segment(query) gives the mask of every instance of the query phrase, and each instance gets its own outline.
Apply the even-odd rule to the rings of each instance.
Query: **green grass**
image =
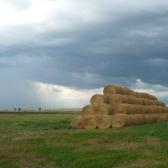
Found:
[[[90,130],[92,131],[72,129],[70,126],[70,121],[77,114],[22,114],[18,115],[6,114],[8,115],[0,114],[0,168],[114,168],[168,168],[168,122],[164,122],[160,123],[126,127],[117,129],[97,130]]]

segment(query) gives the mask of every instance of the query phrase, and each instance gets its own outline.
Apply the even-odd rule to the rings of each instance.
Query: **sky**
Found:
[[[39,108],[37,107],[47,108],[81,107],[88,103],[91,96],[97,93],[101,93],[104,86],[112,83],[127,86],[135,90],[148,92],[157,96],[161,100],[168,103],[168,23],[168,1],[160,0],[92,0],[0,0],[0,108],[12,108],[16,107],[27,108]]]

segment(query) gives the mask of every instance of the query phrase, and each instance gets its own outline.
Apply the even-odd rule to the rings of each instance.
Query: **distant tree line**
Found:
[[[17,112],[21,112],[22,110],[20,107],[18,108],[14,108],[14,111]],[[38,111],[41,112],[42,110],[41,106],[40,108],[39,106]]]
[[[19,112],[23,110],[20,108],[14,108],[14,111],[18,111]]]

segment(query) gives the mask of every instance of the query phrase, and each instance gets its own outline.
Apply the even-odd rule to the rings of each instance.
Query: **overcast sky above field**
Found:
[[[168,12],[168,1],[162,0],[59,0],[0,0],[0,108],[11,108],[19,106],[23,108],[36,108],[40,106],[48,108],[63,107],[80,107],[87,103],[92,94],[101,92],[103,86],[112,83],[122,84],[134,88],[132,89],[147,91],[156,95],[162,100],[167,101],[168,97]]]

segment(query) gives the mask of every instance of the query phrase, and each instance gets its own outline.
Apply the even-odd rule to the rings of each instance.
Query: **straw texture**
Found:
[[[128,114],[117,114],[112,116],[111,117],[111,124],[113,128],[117,128],[129,125],[143,124],[146,123],[154,123],[162,121],[167,121],[168,119],[168,114],[163,114],[165,115],[159,114],[150,114],[152,115],[147,114],[141,115],[143,114],[126,115]]]
[[[130,114],[153,114],[168,113],[168,109],[167,107],[155,106],[145,106],[141,105],[129,104],[119,104],[119,105],[115,107],[115,112],[114,110],[113,114],[119,113]]]
[[[157,100],[157,97],[154,96],[147,93],[137,92],[134,91],[126,87],[123,87],[115,85],[109,85],[105,87],[103,91],[104,95],[111,95],[115,94],[128,95],[132,95],[138,98],[143,98],[153,100]]]
[[[103,103],[109,104],[110,103],[109,96],[106,96],[101,94],[97,94],[93,96],[92,96],[90,100],[90,102],[92,105],[96,105],[105,104]]]
[[[132,95],[125,95],[115,94],[110,96],[109,97],[109,103],[112,104],[118,104],[122,103],[129,104],[144,105],[155,106],[161,106],[165,107],[165,103],[161,102],[162,101],[153,100],[142,98],[138,98]]]
[[[135,93],[130,89],[128,88],[115,85],[109,85],[105,87],[103,91],[104,95],[119,94],[128,95],[132,95]]]
[[[107,104],[102,104],[98,105],[88,105],[83,108],[82,107],[81,114],[82,115],[96,115],[97,114],[101,115],[105,115],[109,114],[110,108],[111,107]]]
[[[78,116],[74,118],[73,119],[71,123],[71,126],[74,128],[84,129],[84,127],[83,118],[80,116]]]
[[[97,128],[102,129],[110,128],[111,126],[111,121],[109,116],[107,115],[97,115],[96,117],[95,115]]]
[[[168,108],[164,103],[160,101],[153,95],[147,94],[149,93],[144,93],[136,92],[126,87],[115,85],[109,85],[104,88],[103,94],[97,94],[92,96],[90,100],[90,105],[87,105],[82,108],[81,113],[78,117],[76,117],[72,120],[71,125],[73,128],[86,129],[98,129],[117,128],[129,125],[143,124],[148,123],[154,123],[164,121],[168,121]]]

